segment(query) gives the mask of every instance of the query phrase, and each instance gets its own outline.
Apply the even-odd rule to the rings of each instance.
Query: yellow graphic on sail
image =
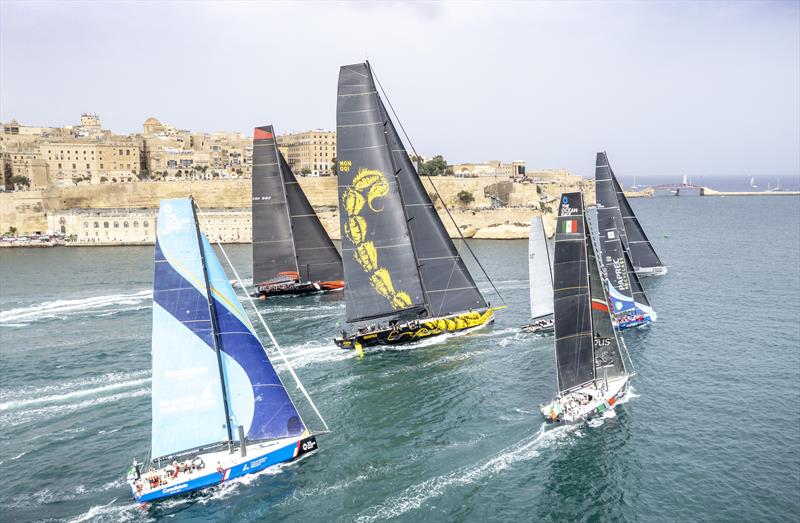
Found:
[[[354,177],[352,184],[344,189],[342,195],[342,208],[346,216],[344,223],[344,233],[355,247],[353,254],[355,260],[369,276],[369,282],[374,289],[388,300],[394,310],[409,308],[413,302],[407,292],[395,290],[389,270],[379,265],[377,250],[372,241],[366,241],[367,233],[367,222],[360,214],[364,207],[365,201],[370,210],[376,213],[382,212],[384,207],[376,208],[375,202],[388,194],[389,186],[384,174],[379,170],[360,168],[358,172]]]

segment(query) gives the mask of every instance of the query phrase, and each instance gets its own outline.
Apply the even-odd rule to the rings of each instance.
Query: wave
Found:
[[[107,373],[102,375],[57,383],[34,388],[0,389],[0,400],[8,400],[12,398],[15,400],[0,404],[0,410],[6,410],[1,406],[18,401],[32,401],[48,395],[59,396],[53,393],[71,394],[77,390],[100,390],[109,385],[114,385],[124,382],[139,381],[150,376],[150,370],[139,370],[125,373],[117,372]]]
[[[62,416],[81,410],[87,409],[102,404],[111,403],[138,397],[149,395],[151,391],[149,387],[140,389],[82,401],[78,403],[68,404],[59,404],[27,410],[18,410],[4,411],[0,416],[0,425],[7,427],[11,427],[21,425],[32,421]]]
[[[122,305],[140,305],[144,302],[150,300],[152,296],[152,290],[143,290],[134,293],[97,296],[71,300],[55,300],[23,307],[0,311],[0,325],[17,326],[27,325],[32,322],[56,318],[63,318],[67,316],[83,313],[87,311],[97,311],[112,312]],[[109,307],[114,310],[108,311]]]
[[[448,474],[435,477],[407,488],[402,493],[364,511],[356,517],[354,521],[367,522],[395,518],[411,510],[419,508],[428,500],[439,496],[452,487],[472,485],[491,475],[498,473],[509,468],[517,462],[526,461],[539,456],[541,450],[565,438],[575,427],[564,426],[544,431],[544,423],[541,429],[533,436],[524,439],[502,450],[496,455],[487,460],[477,464],[459,468]]]
[[[58,395],[54,395],[22,400],[0,403],[0,411],[16,409],[41,404],[65,402],[77,398],[96,395],[114,390],[125,388],[132,388],[149,382],[151,378],[145,378],[134,380],[106,385],[97,388],[77,390]]]

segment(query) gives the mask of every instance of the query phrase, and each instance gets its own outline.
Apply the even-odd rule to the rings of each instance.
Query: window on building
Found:
[[[88,229],[89,225],[89,223],[88,222],[84,222],[84,228],[87,229]]]
[[[129,223],[130,222],[126,221],[123,224],[124,229],[129,227]]]
[[[149,223],[148,221],[144,221],[143,223],[143,227],[147,228],[148,226],[149,228]]]
[[[139,224],[138,225],[138,221],[134,221],[133,223],[133,227],[136,228],[138,228]]]
[[[61,169],[62,169],[62,164],[60,163],[58,163],[58,168]]]
[[[72,165],[72,169],[76,169],[76,165],[74,162]]]
[[[94,228],[99,228],[99,222],[95,221],[94,224]]]
[[[101,162],[100,167],[100,169],[104,169],[104,166]]]
[[[109,222],[105,221],[107,222],[104,222],[104,228],[107,228],[105,229],[109,228]]]
[[[119,222],[116,222],[115,220],[114,224],[114,228],[119,228]]]
[[[88,169],[90,169],[90,165],[88,162],[86,165],[87,170]]]

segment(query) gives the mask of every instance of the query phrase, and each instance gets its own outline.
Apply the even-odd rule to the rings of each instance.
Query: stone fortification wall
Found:
[[[161,199],[194,196],[201,208],[249,208],[251,199],[250,180],[235,180],[148,182],[89,185],[41,190],[0,193],[0,234],[14,226],[20,234],[48,231],[48,213],[70,209],[138,209],[157,208]],[[507,199],[508,206],[491,210],[492,200],[491,195],[496,193],[496,184],[508,179],[488,177],[469,178],[437,177],[433,179],[442,200],[447,204],[465,236],[479,238],[510,238],[527,237],[527,224],[533,214],[543,211],[546,225],[552,222],[558,198],[563,191],[584,190],[587,206],[594,203],[594,183],[567,174],[550,183],[538,185],[517,183],[504,184],[502,197]],[[323,177],[300,177],[299,182],[313,206],[319,211],[321,219],[332,237],[339,238],[337,207],[337,179],[333,176]],[[462,190],[471,193],[475,201],[464,206],[457,197]],[[451,235],[458,236],[438,201],[437,206]],[[430,195],[435,194],[428,179],[424,181]]]

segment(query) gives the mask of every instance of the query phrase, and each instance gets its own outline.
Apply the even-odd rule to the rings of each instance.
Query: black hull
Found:
[[[305,283],[283,284],[278,286],[260,287],[250,296],[257,298],[266,298],[276,296],[282,296],[293,295],[293,296],[309,294],[326,291],[320,285],[316,283],[309,282]]]

